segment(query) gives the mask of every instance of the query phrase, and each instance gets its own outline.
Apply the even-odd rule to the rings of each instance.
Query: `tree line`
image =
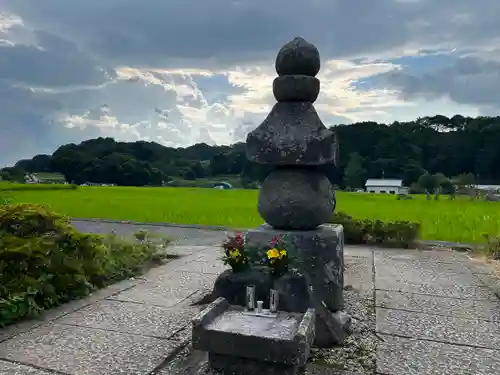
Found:
[[[406,122],[395,122],[389,125],[372,122],[361,122],[350,124],[342,124],[331,128],[337,135],[339,153],[337,170],[333,179],[340,187],[361,188],[367,178],[401,178],[408,187],[423,179],[429,187],[435,185],[437,177],[472,176],[476,183],[493,184],[500,183],[500,117],[467,117],[456,115],[450,118],[439,115]],[[171,148],[152,142],[141,141],[129,143],[116,141],[111,138],[89,139],[79,144],[69,144],[61,146],[51,155],[37,155],[31,159],[21,160],[12,167],[1,169],[0,174],[4,179],[17,179],[25,173],[48,172],[62,173],[68,182],[80,184],[85,182],[106,183],[128,186],[156,186],[172,179],[192,180],[205,177],[233,175],[240,176],[242,182],[263,181],[270,169],[246,161],[245,143],[238,143],[228,146],[211,146],[203,143],[184,148]],[[434,182],[421,176],[434,176]]]

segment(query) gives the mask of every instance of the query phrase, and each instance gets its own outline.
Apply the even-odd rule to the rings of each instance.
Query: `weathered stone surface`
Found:
[[[320,90],[320,82],[317,78],[304,75],[288,75],[286,76],[277,77],[273,82],[273,93],[277,101],[286,102],[308,102],[312,103],[316,101]]]
[[[53,375],[53,372],[49,372],[32,367],[27,366],[20,364],[13,363],[5,361],[0,361],[0,375]]]
[[[344,262],[345,266],[344,271],[344,292],[354,290],[359,295],[367,299],[373,299],[373,292],[374,286],[373,279],[372,260],[368,257],[354,257],[344,254]]]
[[[246,234],[247,246],[261,248],[267,246],[273,237],[287,235],[287,241],[291,243],[289,253],[299,270],[309,275],[314,291],[322,301],[324,301],[330,311],[334,312],[343,309],[343,291],[344,279],[343,270],[344,266],[343,253],[344,239],[342,226],[331,224],[322,225],[313,230],[299,231],[288,231],[275,229],[265,224],[255,229],[249,230]]]
[[[32,365],[47,369],[69,374],[96,375],[112,375],[119,374],[142,375],[148,374],[176,349],[178,343],[162,339],[72,326],[53,324],[48,324],[4,342],[0,344],[0,358]]]
[[[330,182],[321,172],[307,169],[278,169],[269,175],[263,183],[259,195],[258,210],[262,218],[273,227],[279,229],[306,230],[313,229],[326,222],[331,218],[335,204]]]
[[[193,319],[193,348],[197,350],[203,350],[217,355],[251,359],[258,361],[263,365],[268,362],[297,367],[305,366],[314,337],[315,311],[310,309],[304,314],[281,312],[272,316],[261,316],[244,313],[244,308],[239,306],[229,306],[227,300],[219,298]]]
[[[221,297],[225,298],[232,305],[245,306],[246,300],[246,287],[249,285],[255,285],[256,289],[255,299],[264,301],[264,308],[269,308],[269,291],[273,285],[272,280],[268,273],[262,271],[257,269],[250,269],[247,271],[234,273],[230,270],[224,272],[218,276],[214,284],[212,295],[213,299]]]
[[[389,259],[381,257],[377,254],[375,256],[375,265],[377,276],[386,277],[390,276],[396,279],[400,279],[404,276],[407,281],[417,283],[419,282],[432,283],[436,285],[463,285],[480,286],[484,284],[466,267],[462,264],[458,263],[453,264],[433,262],[428,260],[410,259]]]
[[[191,319],[199,312],[199,308],[187,306],[173,307],[168,308],[164,307],[137,303],[103,300],[56,320],[57,324],[66,324],[113,331],[162,338],[169,338],[183,326],[189,324]]]
[[[454,345],[444,343],[395,337],[384,335],[378,347],[377,373],[391,375],[401,375],[405,374],[418,375],[488,375],[497,374],[500,367],[500,358],[498,351],[494,350]]]
[[[452,344],[475,346],[500,350],[500,326],[496,323],[471,319],[466,319],[454,317],[435,315],[387,309],[377,308],[377,332],[385,334],[390,334],[405,337],[411,337],[419,339],[446,342]]]
[[[279,76],[288,75],[299,75],[299,74],[311,76],[313,77],[317,75],[320,69],[320,57],[318,49],[313,45],[309,43],[302,38],[296,37],[281,48],[277,56],[275,64],[276,71]]]
[[[459,317],[463,318],[483,320],[493,322],[500,323],[500,301],[476,300],[434,296],[409,293],[401,293],[389,291],[377,291],[376,296],[377,306],[385,308],[395,309],[418,312]]]
[[[183,301],[198,290],[211,288],[217,276],[216,274],[199,274],[188,272],[170,272],[167,274],[158,275],[154,280],[146,282],[108,298],[109,299],[128,302],[147,303],[153,305],[169,307],[174,306]]]
[[[335,134],[326,128],[319,117],[312,103],[304,102],[278,102],[273,107],[271,111],[261,125],[248,134],[246,142],[246,154],[248,159],[257,163],[281,166],[299,165],[306,166],[317,166],[334,162],[336,155]]]
[[[375,285],[376,289],[410,293],[416,293],[466,299],[487,300],[499,300],[489,287],[481,286],[460,285],[460,281],[461,280],[457,280],[458,284],[452,284],[445,282],[442,280],[438,283],[426,282],[422,280],[419,281],[412,279],[408,282],[403,274],[398,279],[390,275],[381,277],[377,271],[376,276]]]

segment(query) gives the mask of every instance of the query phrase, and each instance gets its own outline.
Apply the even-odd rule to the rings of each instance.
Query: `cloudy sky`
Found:
[[[52,153],[59,145],[99,136],[109,136],[128,141],[143,139],[171,146],[187,146],[198,142],[225,144],[240,140],[264,118],[274,101],[271,91],[276,53],[283,44],[295,36],[302,36],[319,48],[322,60],[320,96],[316,104],[324,123],[330,125],[367,120],[390,122],[437,114],[492,115],[500,112],[500,1],[491,0],[176,0],[0,0],[0,167],[39,153]]]

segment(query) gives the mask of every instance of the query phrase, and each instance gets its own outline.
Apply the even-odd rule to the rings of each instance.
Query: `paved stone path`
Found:
[[[185,256],[152,270],[141,278],[123,281],[82,300],[73,302],[48,312],[41,321],[23,323],[0,331],[0,375],[38,375],[61,374],[89,375],[142,374],[185,375],[198,374],[203,355],[189,351],[190,320],[203,306],[192,305],[208,293],[217,275],[224,270],[218,248],[214,247],[226,233],[182,228],[154,227],[165,235],[176,235],[180,237],[173,250]],[[329,360],[310,365],[309,374],[337,375],[376,374],[391,375],[496,374],[500,372],[500,301],[491,288],[499,284],[489,268],[471,261],[466,254],[442,251],[383,250],[349,246],[345,248],[346,271],[346,303],[357,319],[366,320],[377,339],[374,355],[377,364],[372,368],[361,368],[352,372],[337,370]],[[115,229],[124,234],[139,229],[125,224],[101,224],[77,223],[81,230],[103,232]],[[351,298],[354,292],[358,299]]]

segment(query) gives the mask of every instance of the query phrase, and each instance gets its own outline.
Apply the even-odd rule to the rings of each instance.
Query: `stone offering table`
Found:
[[[223,298],[219,298],[193,319],[192,345],[194,349],[208,352],[210,368],[228,375],[299,375],[305,366],[314,337],[315,313],[313,309],[307,310],[305,314],[279,312],[275,314],[268,313],[260,314],[245,312],[243,307],[229,305],[228,301]]]

